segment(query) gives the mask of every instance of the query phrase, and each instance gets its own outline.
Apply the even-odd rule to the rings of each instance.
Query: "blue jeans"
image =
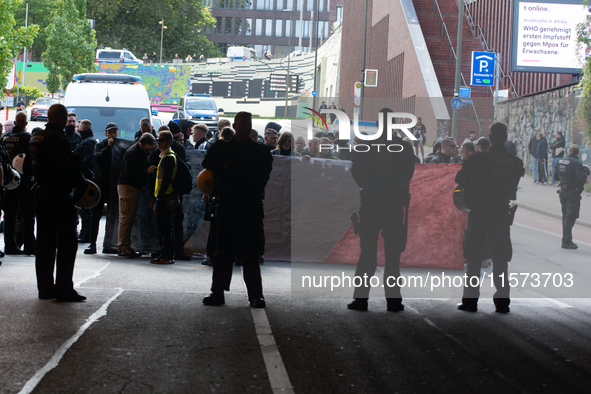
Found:
[[[556,179],[555,178],[555,174],[557,163],[561,158],[559,157],[555,157],[557,158],[552,158],[552,163],[551,161],[552,167],[552,184],[555,184]]]
[[[538,181],[538,180],[537,161],[535,157],[532,157],[531,160],[531,166],[532,176],[534,180],[534,181]]]

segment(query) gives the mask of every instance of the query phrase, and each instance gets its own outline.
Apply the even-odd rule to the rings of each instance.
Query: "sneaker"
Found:
[[[72,291],[66,294],[59,294],[59,292],[55,298],[59,301],[66,302],[81,302],[86,300],[86,297],[79,294],[74,290],[72,290]]]
[[[180,252],[175,252],[175,259],[185,261],[189,261],[191,260],[191,256],[190,256],[183,251],[178,251]]]
[[[257,298],[250,300],[250,306],[253,308],[262,309],[266,307],[266,303],[264,299],[265,298]]]
[[[135,257],[134,254],[129,251],[125,250],[120,250],[117,255],[119,258],[130,259],[131,259]]]
[[[5,255],[22,255],[23,253],[23,251],[17,248],[18,249],[6,249],[5,251]]]
[[[569,243],[562,243],[561,248],[566,249],[578,249],[578,245],[575,244],[571,242]]]
[[[501,313],[505,314],[510,312],[510,310],[509,306],[496,306],[495,312],[500,313]]]
[[[114,248],[106,248],[104,247],[102,251],[103,254],[117,254],[119,253],[118,249]]]
[[[470,304],[458,303],[457,305],[457,309],[460,310],[470,312],[477,312],[477,306],[475,303],[474,305]]]
[[[367,311],[368,309],[368,303],[367,299],[357,298],[350,302],[347,306],[347,308],[352,310],[363,311]]]
[[[549,182],[545,181],[541,184],[546,185],[548,185],[548,183]]]
[[[97,252],[96,246],[91,244],[89,247],[84,250],[84,254],[96,254]]]
[[[159,257],[159,258],[151,260],[150,263],[153,264],[158,264],[163,265],[174,264],[174,260],[169,258],[167,258]]]
[[[207,305],[208,306],[215,306],[224,305],[225,303],[225,298],[223,293],[215,293],[211,292],[209,296],[206,296],[203,300],[203,304]]]
[[[201,265],[212,266],[213,266],[213,261],[211,259],[207,258],[205,258],[201,263]]]

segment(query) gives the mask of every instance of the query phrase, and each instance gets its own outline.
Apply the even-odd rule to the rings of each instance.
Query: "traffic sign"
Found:
[[[317,96],[317,91],[315,90],[314,89],[311,93],[313,97]]]
[[[459,97],[465,98],[469,98],[471,94],[471,88],[469,87],[459,87]]]
[[[361,100],[361,91],[362,83],[358,81],[354,83],[354,102],[355,106],[360,106]]]
[[[462,99],[462,104],[465,105],[471,104],[473,102],[471,101],[473,100],[469,99],[462,98],[461,101]]]
[[[456,109],[460,109],[463,105],[463,103],[462,99],[458,98],[453,98],[451,102],[452,108]]]
[[[493,86],[494,82],[495,64],[495,53],[489,52],[479,52],[473,51],[471,61],[470,84],[473,86]]]

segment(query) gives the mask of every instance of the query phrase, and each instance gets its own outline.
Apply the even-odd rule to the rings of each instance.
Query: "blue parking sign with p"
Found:
[[[470,84],[473,86],[494,86],[495,61],[495,53],[491,52],[479,52],[473,51],[471,61],[471,80]]]

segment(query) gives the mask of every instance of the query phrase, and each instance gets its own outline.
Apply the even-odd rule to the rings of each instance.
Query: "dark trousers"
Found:
[[[108,204],[110,197],[110,190],[106,189],[105,190],[101,189],[101,198],[99,202],[95,207],[91,209],[91,216],[90,239],[90,244],[96,247],[96,243],[98,236],[101,217],[102,219],[103,209],[106,202],[107,204],[107,216],[108,218],[110,204]]]
[[[239,221],[219,221],[216,225],[217,234],[215,238],[217,244],[214,259],[212,283],[211,291],[214,293],[223,293],[224,290],[229,291],[232,277],[234,254],[234,243],[237,239],[241,246],[239,251],[243,266],[243,276],[247,289],[249,300],[263,297],[262,282],[258,257],[260,250],[260,228],[262,221],[256,217],[251,219],[243,219]]]
[[[567,244],[572,243],[572,228],[573,228],[577,218],[579,217],[580,205],[581,197],[577,194],[567,198],[563,197],[560,198],[562,213],[563,234],[562,241],[563,244]]]
[[[169,210],[164,202],[156,202],[156,216],[161,249],[161,258],[168,259],[173,259],[175,255],[175,235],[173,223],[175,214],[175,210]]]
[[[183,224],[184,218],[183,205],[183,201],[182,197],[179,197],[180,202],[178,208],[175,210],[174,215],[173,223],[175,239],[175,252],[184,252],[184,233]]]
[[[484,250],[488,240],[493,262],[493,279],[496,291],[493,297],[496,306],[508,306],[510,289],[508,283],[508,263],[512,257],[512,248],[510,236],[510,227],[508,211],[498,210],[498,212],[487,211],[486,215],[478,215],[475,209],[469,213],[467,228],[465,232],[463,244],[463,253],[467,263],[466,273],[467,277],[462,298],[464,304],[476,304],[480,295],[481,265]]]
[[[369,284],[370,279],[374,274],[377,267],[377,245],[380,231],[384,242],[385,266],[383,280],[386,299],[401,299],[400,289],[395,283],[400,274],[400,256],[405,248],[407,227],[405,221],[405,210],[404,206],[390,207],[388,213],[378,209],[364,209],[361,203],[359,228],[360,244],[361,251],[356,269],[355,276],[362,278],[367,275],[367,280],[363,280],[363,285],[355,289],[353,298],[368,298],[371,286]]]
[[[547,160],[538,158],[537,160],[538,170],[538,181],[543,183],[548,181],[547,174]]]
[[[81,223],[80,238],[90,238],[91,233],[92,211],[91,209],[79,208],[78,207],[78,211],[80,218]]]
[[[17,238],[21,239],[20,234],[17,234],[15,230],[18,216],[20,217],[21,225],[19,229],[22,234],[22,239],[25,251],[35,252],[35,243],[34,226],[35,222],[34,209],[34,201],[33,194],[30,190],[30,184],[23,182],[17,189],[5,192],[3,204],[4,216],[4,231],[5,251],[10,252],[20,248],[17,242]]]
[[[35,194],[36,202],[37,228],[36,256],[35,261],[38,289],[40,294],[54,292],[66,295],[73,290],[73,273],[77,250],[76,227],[76,209],[67,196],[58,196],[39,189]],[[56,276],[54,282],[54,267],[56,267]]]

